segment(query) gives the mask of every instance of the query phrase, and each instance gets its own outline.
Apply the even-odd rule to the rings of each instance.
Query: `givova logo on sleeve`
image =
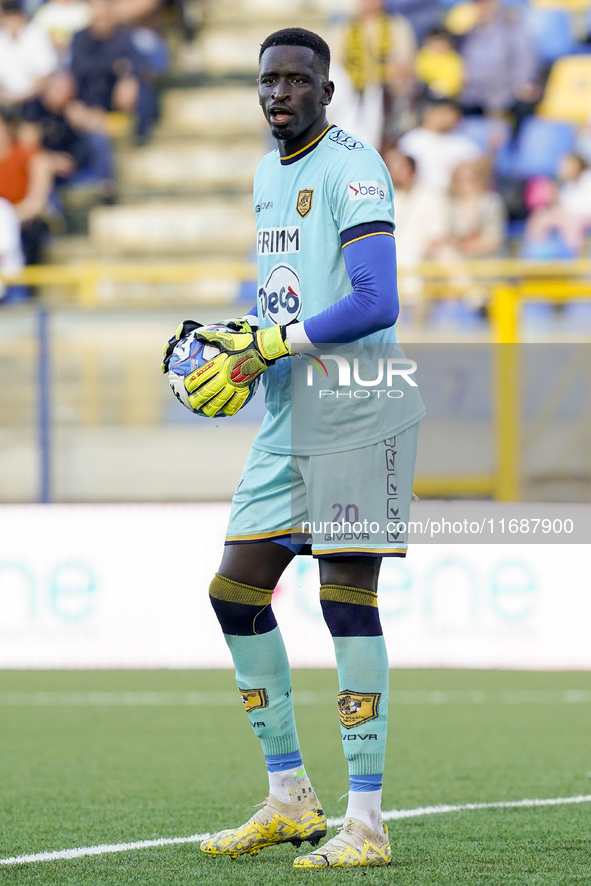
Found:
[[[294,268],[287,264],[278,264],[270,272],[263,286],[259,288],[258,293],[260,316],[264,318],[268,317],[273,323],[284,325],[298,318],[302,308],[300,279]]]
[[[377,181],[360,181],[349,183],[347,188],[350,201],[370,199],[378,200],[383,203],[385,202],[387,193],[386,188],[383,184]]]

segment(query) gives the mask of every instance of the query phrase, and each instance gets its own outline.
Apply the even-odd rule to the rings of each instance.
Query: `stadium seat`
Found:
[[[543,99],[538,109],[538,115],[556,121],[562,121],[579,125],[585,124],[591,116],[591,54],[589,55],[568,56],[557,60],[553,66],[546,87]]]
[[[501,119],[482,116],[468,116],[463,119],[459,128],[462,133],[467,136],[477,144],[484,153],[496,152],[508,141],[510,130],[507,121]]]
[[[520,257],[527,260],[539,261],[562,260],[567,260],[576,258],[572,251],[564,242],[558,231],[552,231],[543,241],[533,242],[524,241],[521,248]]]
[[[525,120],[515,141],[503,147],[497,156],[495,167],[497,174],[509,178],[523,179],[538,176],[556,176],[558,164],[562,156],[572,150],[575,138],[575,127],[565,123],[553,122],[536,117],[530,117]]]
[[[569,303],[565,307],[562,320],[562,324],[564,331],[580,332],[591,333],[591,301],[578,301]]]
[[[535,7],[555,9],[561,9],[573,13],[582,12],[591,6],[591,0],[531,0],[531,5]]]
[[[549,64],[564,56],[568,55],[575,50],[576,44],[573,32],[572,19],[569,13],[561,9],[554,9],[530,8],[524,12],[523,16],[526,27],[534,39],[537,55],[541,62]]]

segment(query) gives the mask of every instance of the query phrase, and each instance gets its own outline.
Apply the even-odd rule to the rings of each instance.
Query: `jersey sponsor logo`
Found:
[[[267,707],[268,705],[268,698],[266,689],[252,689],[244,690],[239,688],[240,695],[246,711],[248,713],[255,709]]]
[[[262,228],[257,231],[257,255],[296,253],[300,251],[300,230],[299,226],[290,226],[281,228]]]
[[[355,138],[345,131],[341,129],[338,129],[329,135],[329,139],[339,145],[349,150],[361,149],[365,147],[363,143]]]
[[[261,318],[268,318],[274,323],[282,325],[287,324],[298,318],[302,307],[300,278],[294,268],[287,264],[279,264],[274,267],[269,274],[263,286],[259,288],[258,294],[260,313]]]
[[[338,693],[338,700],[339,716],[341,724],[344,728],[349,729],[359,726],[373,719],[377,718],[380,693],[361,693],[349,690],[345,690]]]
[[[255,212],[258,213],[265,210],[274,208],[273,207],[273,201],[269,201],[267,202],[263,202],[255,206]]]
[[[309,214],[312,208],[314,189],[301,189],[298,194],[296,205],[296,209],[299,215],[303,218]]]
[[[377,181],[361,181],[349,183],[347,189],[350,202],[368,199],[378,200],[383,204],[386,200],[386,189],[384,185]]]

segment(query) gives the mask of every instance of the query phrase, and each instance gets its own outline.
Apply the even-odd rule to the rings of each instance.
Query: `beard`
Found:
[[[290,139],[294,137],[296,133],[293,129],[289,128],[285,128],[277,129],[271,125],[271,134],[276,140],[281,141],[285,141]]]

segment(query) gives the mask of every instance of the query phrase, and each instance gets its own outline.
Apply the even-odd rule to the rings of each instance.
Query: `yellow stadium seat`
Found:
[[[536,7],[545,8],[559,9],[574,13],[583,12],[591,6],[591,0],[530,0],[532,6]]]
[[[107,132],[110,137],[114,139],[121,139],[129,137],[132,130],[133,123],[133,119],[132,115],[124,112],[114,111],[107,113],[105,116]]]
[[[591,55],[589,56],[567,56],[556,61],[552,68],[541,104],[538,108],[538,114],[549,119],[581,125],[591,121]]]
[[[478,16],[476,4],[470,0],[466,2],[460,2],[452,6],[445,20],[445,26],[451,33],[459,36],[467,33],[475,26]]]

